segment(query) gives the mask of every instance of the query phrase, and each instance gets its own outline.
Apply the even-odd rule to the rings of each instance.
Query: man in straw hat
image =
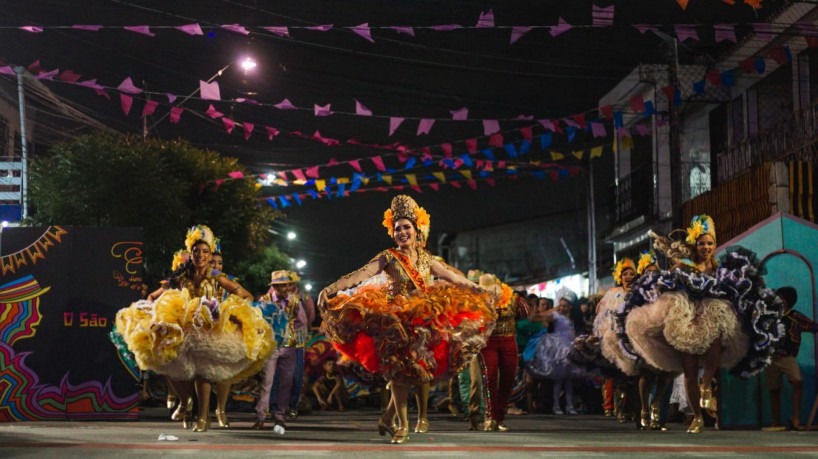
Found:
[[[289,321],[281,337],[281,342],[264,367],[261,388],[256,405],[256,422],[252,429],[263,430],[264,424],[267,412],[270,408],[270,396],[274,380],[279,376],[279,385],[273,412],[274,432],[278,434],[284,434],[286,425],[285,418],[291,395],[297,359],[297,347],[298,343],[305,340],[308,318],[302,299],[296,292],[296,282],[300,279],[296,273],[285,270],[276,270],[271,273],[270,290],[258,300],[270,305],[276,313],[283,312]]]

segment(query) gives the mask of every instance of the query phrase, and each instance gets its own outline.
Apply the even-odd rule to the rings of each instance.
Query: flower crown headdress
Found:
[[[215,238],[215,242],[214,240],[215,245],[215,249],[213,250],[213,254],[216,255],[216,254],[221,255],[222,253],[220,241],[220,238]]]
[[[175,272],[185,263],[188,261],[190,253],[184,249],[180,249],[174,253],[171,266],[171,271]]]
[[[394,231],[394,223],[403,218],[413,221],[419,231],[419,241],[424,245],[428,237],[430,228],[430,216],[423,208],[419,207],[415,201],[410,197],[406,195],[399,195],[393,198],[390,208],[385,211],[382,224],[387,230],[390,237],[393,237]]]
[[[613,270],[613,277],[616,285],[622,285],[622,278],[621,280],[622,272],[626,269],[632,269],[636,274],[636,267],[632,259],[628,258],[624,258],[617,262]]]
[[[649,251],[645,251],[647,252],[642,252],[638,261],[636,271],[637,275],[642,275],[649,266],[656,265],[657,261],[655,253]]]
[[[211,251],[212,252],[216,252],[216,239],[214,234],[210,228],[204,225],[197,225],[190,228],[187,233],[185,241],[186,249],[191,252],[194,245],[201,241],[207,243]]]
[[[693,217],[689,226],[686,230],[687,236],[685,242],[690,245],[695,245],[698,238],[705,234],[710,235],[716,241],[716,234],[715,225],[711,217],[705,214],[701,214]]]

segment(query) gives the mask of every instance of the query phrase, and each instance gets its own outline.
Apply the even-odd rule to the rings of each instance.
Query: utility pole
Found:
[[[20,122],[21,153],[21,220],[24,221],[27,217],[28,212],[27,205],[27,151],[25,103],[24,92],[24,74],[26,70],[23,66],[18,66],[13,68],[17,76],[18,99]]]
[[[595,209],[593,169],[593,162],[589,155],[588,162],[587,199],[588,215],[588,263],[589,295],[594,294],[597,289],[597,270],[596,247]]]
[[[669,143],[670,165],[671,193],[672,220],[674,229],[682,226],[682,187],[683,173],[681,153],[679,117],[676,106],[672,99],[668,105],[669,127]],[[678,70],[679,65],[678,58],[678,39],[674,37],[672,41],[669,45],[670,51],[669,56],[670,60],[669,65],[669,82],[679,89]]]

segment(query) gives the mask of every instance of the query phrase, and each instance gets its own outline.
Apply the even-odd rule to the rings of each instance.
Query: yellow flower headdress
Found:
[[[649,266],[657,264],[657,260],[655,254],[652,252],[643,252],[640,256],[637,265],[636,271],[637,275],[642,275]]]
[[[632,259],[628,258],[624,258],[617,262],[613,270],[613,277],[616,285],[622,285],[622,279],[621,281],[622,272],[626,269],[632,269],[636,274],[636,267]]]
[[[705,214],[694,216],[686,231],[687,235],[685,242],[690,245],[695,245],[698,238],[705,234],[710,235],[716,241],[716,234],[715,225],[711,217]]]
[[[216,251],[216,239],[211,229],[204,225],[196,225],[188,230],[185,241],[186,248],[190,253],[195,244],[201,241],[207,243],[212,253]]]
[[[174,253],[172,261],[171,270],[175,272],[181,266],[188,261],[189,257],[189,252],[184,249],[180,249]]]
[[[422,237],[421,242],[424,246],[428,237],[430,228],[430,216],[423,208],[419,207],[415,201],[410,197],[405,195],[399,195],[393,198],[390,208],[385,211],[382,224],[387,230],[390,237],[393,237],[394,231],[394,222],[400,219],[404,218],[414,222]]]

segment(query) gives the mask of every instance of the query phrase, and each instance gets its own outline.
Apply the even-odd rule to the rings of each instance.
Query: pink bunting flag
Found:
[[[278,36],[289,38],[291,38],[288,27],[284,26],[270,26],[262,28]]]
[[[549,32],[552,37],[555,37],[565,32],[566,32],[573,27],[565,21],[562,17],[559,17],[557,25],[550,28]]]
[[[339,162],[334,158],[330,158],[327,164],[329,166],[335,166],[339,164]]]
[[[490,9],[486,12],[481,12],[476,25],[475,28],[495,28],[495,20],[493,11],[494,10]]]
[[[354,99],[355,101],[355,111],[357,115],[362,116],[372,116],[372,111],[370,110],[356,99]]]
[[[389,136],[392,136],[404,120],[404,118],[400,117],[390,117],[389,132]]]
[[[37,59],[26,67],[29,72],[33,74],[39,74],[42,70],[42,68],[39,59]]]
[[[393,29],[394,30],[400,34],[403,34],[408,35],[414,37],[415,35],[414,28],[409,26],[390,26],[389,28]]]
[[[141,89],[136,87],[133,83],[131,77],[127,77],[126,79],[121,82],[117,89],[121,92],[128,94],[132,94],[133,95],[142,93],[144,91]]]
[[[232,171],[228,173],[228,176],[233,179],[239,179],[244,178],[244,175],[242,171],[237,171]]]
[[[543,128],[552,132],[557,132],[558,129],[556,127],[553,121],[546,119],[538,119],[537,121]]]
[[[294,169],[290,171],[297,181],[298,180],[303,181],[307,181],[303,171],[300,169]]]
[[[643,35],[648,32],[655,32],[659,29],[655,26],[647,24],[636,24],[632,26],[635,28]]]
[[[243,122],[242,125],[244,133],[244,139],[247,140],[250,138],[254,129],[254,124],[249,122]]]
[[[467,184],[472,190],[476,190],[477,188],[477,183],[475,180],[471,179],[466,181]]]
[[[331,25],[325,25],[311,26],[305,27],[305,29],[310,30],[324,32],[331,30],[334,26],[330,24]]]
[[[590,122],[592,134],[594,138],[605,137],[607,134],[605,127],[603,123],[594,122]]]
[[[0,67],[0,74],[11,75],[13,76],[17,74],[16,73],[11,66],[2,66],[4,67]]]
[[[318,117],[322,117],[329,116],[332,114],[331,108],[331,104],[327,104],[323,106],[318,105],[314,103],[314,116]]]
[[[54,69],[54,70],[42,72],[35,76],[36,79],[41,80],[53,80],[59,73],[59,69]]]
[[[141,25],[139,26],[128,26],[122,27],[126,30],[133,32],[151,37],[156,35],[150,31],[150,26],[146,25]]]
[[[472,139],[467,139],[465,142],[466,147],[469,154],[475,154],[477,151],[477,139],[471,138]]]
[[[642,136],[646,136],[650,133],[650,129],[648,126],[641,124],[637,124],[636,126],[635,124],[635,129],[638,135]]]
[[[382,172],[386,171],[386,169],[383,160],[381,156],[375,156],[377,157],[372,157],[371,160],[378,170]]]
[[[222,117],[222,122],[228,134],[231,134],[235,126],[235,122],[231,119],[226,117]]]
[[[171,106],[169,119],[172,124],[178,124],[180,120],[182,113],[184,109],[181,107],[172,107]]]
[[[437,31],[451,31],[453,30],[462,28],[462,26],[457,24],[444,24],[440,25],[430,26],[429,29]]]
[[[513,119],[518,120],[534,120],[534,116],[532,115],[519,114]]]
[[[133,103],[133,97],[124,93],[120,93],[120,98],[122,111],[124,112],[125,116],[128,116]]]
[[[419,123],[416,135],[429,134],[430,131],[435,121],[434,119],[421,119]]]
[[[463,186],[462,185],[460,182],[456,181],[450,181],[449,184],[453,187],[459,189]]]
[[[319,177],[319,166],[311,166],[313,167],[306,168],[305,171],[307,177],[312,178],[314,179]]]
[[[437,183],[429,183],[428,186],[435,191],[439,191],[439,184]]]
[[[356,26],[350,27],[349,29],[369,42],[374,43],[368,23],[363,23]]]
[[[511,32],[510,43],[508,44],[513,44],[517,41],[523,36],[529,32],[534,28],[530,26],[513,26]]]
[[[211,104],[210,104],[208,108],[204,113],[212,119],[217,119],[224,116],[224,114],[220,112]]]
[[[497,120],[484,119],[482,122],[484,130],[484,135],[490,135],[496,133],[500,131],[500,126]]]
[[[351,160],[349,161],[349,165],[358,172],[362,172],[362,170],[360,164],[360,160],[356,160]]]
[[[202,99],[207,100],[221,100],[220,89],[217,80],[210,83],[200,80],[200,95]]]
[[[92,25],[76,24],[71,26],[72,30],[73,29],[97,32],[103,28],[103,26],[101,25]]]
[[[43,28],[38,26],[21,26],[23,27],[19,27],[19,29],[25,31],[33,33],[41,33],[43,32]]]
[[[165,93],[164,95],[168,98],[168,102],[171,104],[173,104],[177,98],[177,96],[173,94],[169,93]]]
[[[110,101],[111,99],[110,95],[103,89],[95,89],[95,93],[100,96],[104,97],[108,100]]]
[[[576,121],[573,119],[566,118],[561,121],[567,126],[572,127],[577,129],[581,128],[580,124]]]
[[[530,127],[524,127],[519,129],[520,132],[523,138],[528,141],[531,142],[533,137],[532,136],[532,128]]]
[[[250,32],[244,27],[238,24],[224,24],[226,25],[221,25],[221,28],[229,31],[243,35],[249,35]]]
[[[714,24],[715,39],[717,43],[724,41],[729,41],[735,43],[737,42],[735,28],[732,24]]]
[[[70,70],[64,70],[56,79],[63,81],[70,83],[75,83],[81,78],[81,74],[77,74]]]
[[[272,141],[275,136],[279,134],[279,130],[275,128],[269,126],[265,126],[265,130],[268,136],[268,141]]]
[[[457,110],[450,111],[453,120],[464,121],[462,120],[467,120],[469,111],[467,107],[463,107]]]
[[[644,101],[644,97],[642,95],[638,95],[630,98],[630,107],[634,112],[639,113],[643,113],[646,109]]]
[[[631,137],[630,132],[628,128],[623,126],[616,129],[616,133],[619,138],[626,138]]]
[[[491,146],[499,148],[503,147],[503,135],[499,133],[495,133],[497,134],[493,134],[489,137],[488,144]]]
[[[199,35],[203,35],[203,31],[198,23],[194,23],[190,24],[173,27],[176,29],[189,35],[194,36]]]
[[[592,21],[594,27],[605,27],[612,26],[614,22],[614,5],[607,7],[601,7],[596,5],[592,5]]]
[[[699,40],[698,34],[694,26],[689,24],[677,24],[675,27],[675,31],[679,41],[682,42],[688,39]]]
[[[282,110],[287,110],[298,109],[286,98],[280,102],[279,103],[274,105],[274,107],[275,107]]]
[[[451,144],[449,143],[444,143],[440,146],[446,158],[450,158],[452,155],[453,149]]]
[[[341,144],[339,143],[341,142],[336,139],[323,137],[317,129],[311,138],[312,139],[318,141],[325,144],[329,146],[335,146]]]
[[[141,116],[143,118],[150,116],[154,113],[158,105],[158,101],[152,100],[147,100],[143,108],[143,110]]]

